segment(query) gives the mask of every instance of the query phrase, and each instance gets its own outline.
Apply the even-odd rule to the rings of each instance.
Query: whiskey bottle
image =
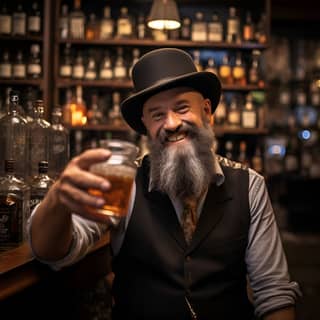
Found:
[[[112,100],[113,104],[111,109],[109,112],[109,120],[110,124],[116,126],[120,126],[124,124],[124,119],[123,121],[122,115],[120,111],[120,96],[119,92],[115,91],[112,95]]]
[[[117,50],[117,55],[114,68],[114,72],[113,72],[115,80],[116,79],[123,79],[127,78],[127,72],[123,56],[123,51],[122,47],[118,47]]]
[[[191,40],[194,41],[207,41],[207,24],[204,20],[204,17],[203,12],[199,11],[197,13],[196,11],[196,16],[195,20],[192,24],[191,29]]]
[[[230,43],[237,43],[241,42],[240,31],[240,21],[238,16],[237,15],[236,8],[234,7],[230,7],[229,10],[229,15],[227,19],[227,26],[226,41]]]
[[[26,178],[28,166],[27,165],[28,154],[27,133],[27,122],[25,118],[21,115],[19,111],[21,107],[19,103],[19,92],[15,91],[11,91],[9,94],[9,102],[8,111],[6,115],[0,119],[0,143],[1,147],[0,158],[0,174],[4,174],[4,169],[3,165],[5,160],[12,159],[16,161],[15,171],[18,178]]]
[[[208,41],[217,42],[222,42],[223,40],[223,25],[217,13],[215,13],[212,15],[212,19],[208,24]]]
[[[103,114],[98,104],[98,98],[97,94],[92,94],[91,99],[91,105],[87,113],[87,120],[88,124],[97,125],[97,124],[101,124],[103,121]]]
[[[10,79],[12,76],[12,65],[10,61],[9,53],[7,49],[6,48],[3,52],[2,57],[0,63],[0,78],[6,79]]]
[[[120,8],[120,14],[117,20],[117,28],[116,37],[119,38],[132,38],[133,36],[133,32],[134,28],[133,27],[133,23],[132,19],[128,14],[128,8],[125,6],[124,6]]]
[[[64,4],[62,6],[61,13],[59,21],[59,34],[61,39],[67,39],[69,36],[69,18],[68,9],[68,5]]]
[[[96,64],[94,57],[91,53],[88,58],[88,60],[85,71],[84,75],[84,79],[87,80],[95,80],[97,79],[97,75]]]
[[[81,126],[86,124],[87,120],[87,108],[85,103],[83,99],[83,91],[82,86],[78,85],[76,88],[76,101],[75,105],[71,110],[71,125],[74,126]]]
[[[246,97],[246,100],[245,105],[241,113],[241,126],[244,128],[257,128],[258,124],[258,120],[257,111],[253,103],[252,95],[250,94],[249,93]]]
[[[12,17],[9,13],[7,9],[7,7],[5,3],[3,3],[1,8],[0,15],[0,35],[10,35],[12,31]]]
[[[49,161],[50,164],[49,169],[49,174],[53,179],[57,178],[65,167],[70,157],[70,147],[69,132],[67,128],[63,125],[62,120],[62,109],[58,106],[53,109],[51,117],[52,120],[50,138]]]
[[[72,69],[72,78],[75,79],[83,79],[85,70],[85,66],[84,65],[82,53],[79,51],[76,57],[75,62]]]
[[[235,95],[233,96],[232,96],[230,104],[228,109],[227,118],[228,125],[229,125],[232,127],[239,128],[241,123],[241,119],[240,108],[241,110],[238,99]]]
[[[114,33],[114,22],[112,18],[111,17],[111,9],[108,5],[104,7],[104,15],[101,21],[100,26],[100,39],[102,39],[103,40],[112,38],[112,37]]]
[[[182,21],[180,36],[182,40],[190,40],[191,38],[191,19],[188,17],[184,17]]]
[[[26,240],[26,221],[30,213],[29,203],[30,195],[30,187],[26,184],[15,175],[15,168],[16,160],[5,160],[4,169],[4,175],[0,181],[0,251],[5,251],[19,246]]]
[[[14,80],[15,79],[25,79],[26,77],[26,64],[23,59],[23,55],[21,50],[20,49],[17,53],[16,59],[12,66],[12,71]]]
[[[104,56],[100,69],[99,79],[109,80],[113,78],[112,62],[111,61],[110,55],[108,50],[106,50]]]
[[[232,71],[233,83],[240,86],[244,86],[247,84],[246,75],[246,69],[242,59],[241,52],[237,52],[236,57],[235,64],[232,68]]]
[[[225,85],[229,85],[233,84],[232,69],[230,64],[229,55],[226,53],[223,57],[223,59],[221,64],[219,67],[219,74],[221,82]]]
[[[30,78],[37,79],[41,77],[42,73],[42,68],[40,56],[40,48],[39,44],[33,44],[32,46],[31,44],[30,52],[31,54],[30,59],[27,65],[27,74],[28,78]]]
[[[36,1],[32,3],[32,10],[30,13],[28,17],[28,21],[27,28],[28,34],[33,35],[40,35],[41,33],[41,15],[40,11],[38,7],[38,3]]]
[[[67,43],[64,49],[63,55],[61,59],[61,63],[59,69],[59,76],[63,78],[71,78],[72,74],[72,67],[71,48],[71,44],[69,43]]]
[[[29,204],[30,208],[30,212],[32,212],[35,208],[41,202],[52,185],[53,185],[54,181],[48,174],[48,162],[46,161],[40,161],[38,164],[38,174],[32,177],[32,178],[29,184],[30,186],[30,200]]]
[[[26,13],[23,9],[22,4],[18,4],[17,7],[17,8],[13,13],[12,20],[12,35],[23,36],[27,35],[26,34],[27,20]]]
[[[50,123],[44,119],[44,105],[43,100],[36,100],[34,103],[34,120],[28,123],[29,149],[29,179],[36,175],[38,171],[38,163],[41,161],[48,161],[49,157],[50,139]]]
[[[69,20],[70,26],[70,37],[74,39],[84,39],[85,37],[85,16],[82,10],[81,9],[81,0],[74,0],[74,9],[70,14]]]
[[[99,23],[96,18],[96,15],[93,13],[92,12],[89,16],[89,20],[86,26],[85,37],[87,40],[91,40],[98,39],[100,34],[100,27]]]
[[[138,17],[137,30],[137,38],[140,39],[146,39],[147,37],[147,30],[144,16],[141,13]]]
[[[254,25],[252,19],[251,12],[247,11],[246,15],[246,19],[244,24],[243,27],[243,36],[242,34],[243,41],[247,42],[251,42],[254,41]]]

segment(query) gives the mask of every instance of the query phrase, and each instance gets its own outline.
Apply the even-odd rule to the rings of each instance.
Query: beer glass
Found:
[[[100,140],[100,147],[105,148],[111,151],[111,156],[107,161],[94,164],[92,164],[88,171],[106,178],[111,184],[111,189],[103,193],[99,190],[91,189],[87,190],[90,194],[103,197],[105,201],[105,205],[99,209],[94,209],[94,214],[101,214],[119,218],[127,215],[133,182],[135,178],[137,168],[135,161],[138,154],[138,147],[132,143],[125,141],[113,139],[109,140]]]

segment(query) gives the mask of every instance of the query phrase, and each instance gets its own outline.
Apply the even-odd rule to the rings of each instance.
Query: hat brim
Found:
[[[195,72],[168,80],[166,80],[159,84],[159,83],[138,92],[125,99],[121,104],[121,111],[124,119],[132,129],[141,134],[145,135],[147,131],[141,119],[142,115],[143,106],[146,100],[155,94],[165,90],[177,87],[189,87],[201,93],[204,97],[209,99],[211,102],[212,113],[215,111],[219,102],[221,93],[221,85],[219,80],[216,75],[211,72],[202,71],[204,72]]]

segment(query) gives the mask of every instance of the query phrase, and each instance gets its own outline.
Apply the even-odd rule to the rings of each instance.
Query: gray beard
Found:
[[[166,193],[175,198],[182,198],[193,196],[198,198],[204,190],[208,188],[212,178],[214,165],[214,151],[212,150],[215,140],[214,134],[208,122],[204,128],[199,128],[191,124],[184,122],[178,132],[187,132],[189,141],[180,145],[174,145],[167,147],[164,144],[165,139],[169,134],[161,130],[156,140],[150,142],[150,151],[151,167],[150,176],[154,187],[159,190]]]

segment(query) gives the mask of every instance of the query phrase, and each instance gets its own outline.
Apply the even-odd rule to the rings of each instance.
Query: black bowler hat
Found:
[[[190,87],[201,93],[204,97],[211,100],[213,114],[219,102],[221,91],[221,85],[216,75],[210,72],[198,72],[194,63],[190,55],[183,50],[172,48],[161,48],[149,52],[142,56],[132,69],[132,77],[135,93],[124,100],[121,104],[121,111],[124,118],[131,128],[141,134],[146,134],[146,129],[141,119],[143,106],[146,100],[155,94],[165,90],[177,87]]]

